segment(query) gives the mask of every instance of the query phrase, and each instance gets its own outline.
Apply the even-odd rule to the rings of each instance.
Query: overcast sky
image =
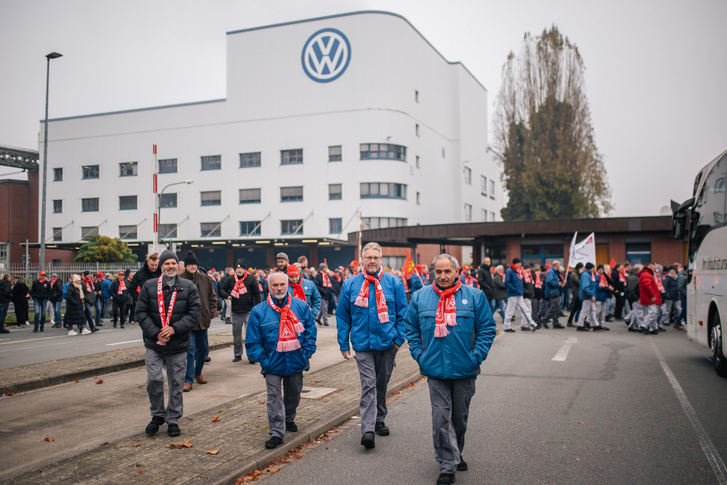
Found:
[[[278,0],[126,0],[119,2],[92,0],[0,0],[0,70],[0,144],[37,149],[39,122],[44,116],[46,54],[55,51],[64,55],[51,63],[50,118],[224,98],[226,94],[226,35],[228,31],[360,10],[385,10],[405,16],[449,61],[461,61],[488,90],[490,122],[501,80],[501,69],[509,51],[519,52],[524,32],[538,33],[554,24],[577,45],[586,65],[586,81],[597,145],[604,158],[615,206],[612,216],[656,215],[672,198],[680,202],[690,197],[696,171],[727,148],[727,37],[724,22],[727,17],[727,0],[613,0],[604,2],[524,0],[520,1],[448,0]],[[0,166],[0,176],[13,170]]]

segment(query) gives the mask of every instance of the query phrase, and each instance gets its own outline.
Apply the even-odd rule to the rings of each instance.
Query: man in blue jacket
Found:
[[[301,277],[301,270],[297,263],[288,266],[287,271],[289,286],[289,293],[294,297],[306,302],[314,316],[319,314],[321,307],[321,296],[314,282],[310,280]]]
[[[375,433],[381,436],[390,435],[384,421],[387,414],[386,399],[387,387],[395,362],[396,352],[405,341],[403,319],[407,306],[407,300],[401,279],[389,273],[382,272],[382,250],[379,244],[371,242],[362,248],[363,270],[347,280],[343,285],[336,315],[339,347],[344,358],[350,359],[350,344],[352,342],[361,382],[360,409],[362,438],[361,443],[367,450],[375,447]]]
[[[530,310],[523,299],[524,289],[521,273],[521,260],[518,258],[513,258],[512,265],[506,272],[504,281],[507,291],[507,305],[503,324],[505,332],[515,332],[511,327],[511,322],[516,306],[519,310],[521,315],[521,330],[528,331],[536,327],[536,323],[533,321]]]
[[[581,275],[580,280],[580,298],[582,302],[582,306],[577,325],[577,331],[588,331],[590,328],[585,326],[585,320],[587,316],[592,325],[598,325],[596,317],[596,284],[593,272],[594,264],[589,262],[585,264],[585,269]]]
[[[298,427],[294,422],[303,384],[303,371],[309,368],[309,360],[316,350],[317,330],[313,316],[307,304],[288,293],[288,276],[282,272],[271,273],[268,282],[271,291],[266,300],[254,307],[250,314],[245,344],[248,356],[260,363],[266,382],[267,394],[267,409],[270,439],[264,444],[266,448],[273,449],[280,445],[287,431],[296,432]],[[282,387],[286,391],[283,398]]]
[[[492,315],[489,303],[484,293],[468,285],[463,285],[457,276],[458,262],[452,255],[443,254],[434,259],[435,282],[415,294],[412,298],[404,319],[404,325],[412,356],[420,366],[421,374],[428,378],[432,411],[432,423],[435,458],[441,467],[437,484],[449,484],[455,481],[455,471],[465,471],[469,467],[462,457],[470,403],[475,391],[476,376],[480,373],[480,365],[486,359],[496,333],[496,325]]]
[[[560,311],[560,297],[562,294],[562,287],[566,283],[559,278],[560,261],[555,260],[546,275],[544,289],[544,294],[548,307],[547,311],[542,319],[538,323],[536,330],[545,325],[547,329],[547,324],[552,318],[553,324],[553,328],[563,329],[565,327],[559,323],[558,318]]]

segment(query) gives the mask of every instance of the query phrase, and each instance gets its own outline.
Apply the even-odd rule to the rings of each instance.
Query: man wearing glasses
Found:
[[[338,342],[343,358],[351,358],[350,345],[352,343],[361,381],[361,392],[360,407],[362,439],[361,444],[367,449],[375,448],[375,434],[387,437],[390,433],[384,422],[387,414],[386,397],[388,384],[395,362],[396,353],[405,340],[403,318],[407,308],[407,301],[401,279],[383,271],[382,264],[382,248],[376,243],[369,243],[362,249],[363,271],[345,281],[342,288],[336,314]]]

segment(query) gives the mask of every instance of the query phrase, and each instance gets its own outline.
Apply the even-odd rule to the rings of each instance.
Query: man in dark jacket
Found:
[[[202,375],[202,371],[209,348],[207,331],[217,310],[217,296],[212,279],[205,273],[198,271],[198,260],[193,252],[189,251],[184,260],[185,270],[180,274],[180,278],[192,281],[198,289],[201,307],[197,324],[192,328],[190,336],[190,346],[187,352],[187,363],[184,384],[184,392],[192,391],[193,379],[199,384],[206,384],[207,380]]]
[[[95,306],[96,298],[97,296],[95,288],[95,284],[93,281],[90,271],[86,270],[81,279],[81,283],[84,287],[85,293],[84,303],[85,307],[85,317],[91,332],[95,332],[99,330],[94,325],[93,315],[92,311]]]
[[[2,275],[0,282],[0,334],[10,333],[5,327],[5,321],[10,302],[12,301],[12,292],[10,279],[11,275],[7,273]]]
[[[53,328],[61,328],[63,319],[61,313],[61,307],[63,299],[63,283],[56,273],[51,273],[51,286],[50,301],[53,308],[55,325],[54,323]]]
[[[571,273],[569,279],[572,296],[572,304],[567,324],[570,327],[574,326],[573,321],[577,321],[580,312],[582,307],[582,301],[580,298],[580,278],[581,274],[584,270],[584,266],[583,263],[579,262]]]
[[[178,277],[178,257],[172,251],[164,251],[158,259],[163,275],[156,279],[147,280],[139,293],[136,310],[146,349],[145,361],[147,372],[147,391],[149,396],[152,419],[145,429],[147,435],[157,434],[160,425],[166,421],[168,436],[180,436],[179,421],[183,414],[183,384],[187,363],[187,351],[190,346],[190,331],[198,322],[201,307],[199,295],[196,286],[190,281]],[[164,405],[164,366],[166,370],[169,389],[169,398],[166,411]]]
[[[15,283],[12,289],[13,294],[12,296],[12,300],[15,310],[17,326],[20,327],[24,325],[28,320],[28,312],[29,308],[28,301],[29,288],[22,278],[18,277],[14,278]]]
[[[221,280],[219,291],[222,298],[231,298],[232,324],[234,355],[233,362],[238,362],[242,360],[244,336],[250,312],[254,306],[262,302],[261,294],[258,283],[254,275],[248,272],[245,268],[246,259],[240,258],[237,262],[235,272],[225,280]],[[248,354],[248,361],[253,365],[255,362]]]
[[[47,302],[50,296],[50,281],[46,279],[46,271],[41,271],[39,274],[39,278],[33,281],[30,291],[30,295],[34,302],[35,317],[34,318],[34,333],[39,331],[44,333],[44,326],[46,318],[46,310]]]
[[[477,279],[480,289],[485,293],[492,312],[494,312],[495,306],[493,289],[494,291],[494,282],[491,267],[491,260],[489,257],[485,257],[477,272]]]
[[[319,325],[328,326],[328,311],[330,298],[330,294],[332,291],[332,286],[330,272],[324,263],[320,263],[319,270],[314,279],[314,282],[321,296],[321,308],[319,313],[316,317],[315,320]]]
[[[116,328],[120,312],[120,327],[123,329],[126,322],[127,307],[126,303],[129,298],[129,282],[126,280],[124,271],[120,271],[117,278],[112,283],[109,291],[113,304],[112,316],[113,328]]]

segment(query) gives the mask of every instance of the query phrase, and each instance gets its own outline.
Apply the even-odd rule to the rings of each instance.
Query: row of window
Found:
[[[489,196],[491,199],[495,199],[495,180],[491,178],[488,180],[487,176],[481,175],[481,195],[485,196]],[[469,167],[464,167],[464,180],[465,184],[470,185],[472,184],[472,169]],[[488,188],[488,181],[489,183],[489,191]]]
[[[407,200],[407,188],[406,184],[388,183],[360,183],[360,198],[390,198]],[[303,186],[280,187],[280,202],[296,202],[303,201]],[[261,187],[251,189],[239,189],[239,204],[256,204],[261,203]],[[222,200],[221,191],[200,191],[200,206],[221,206]],[[119,210],[138,210],[138,200],[136,195],[119,196]],[[178,193],[168,193],[160,195],[160,208],[176,208],[178,203]],[[92,198],[82,198],[82,212],[99,212],[99,197]],[[329,184],[329,200],[342,200],[342,184]],[[55,199],[53,203],[53,213],[63,213],[63,199]]]
[[[238,236],[245,237],[261,236],[262,221],[239,221],[240,232]],[[281,220],[281,235],[303,235],[303,219]],[[221,222],[200,223],[200,237],[221,237]],[[119,225],[119,238],[123,240],[134,240],[138,238],[138,225]],[[163,239],[177,239],[177,224],[159,224],[159,236]],[[329,218],[329,234],[341,234],[343,229],[342,218]],[[83,239],[98,235],[98,226],[81,227],[81,234]],[[59,242],[63,240],[63,228],[56,226],[53,230],[53,241]]]
[[[488,211],[485,209],[481,209],[480,222],[495,222],[496,218],[495,212],[489,211],[489,221],[488,218]],[[472,222],[472,204],[464,204],[464,218],[465,222]]]

